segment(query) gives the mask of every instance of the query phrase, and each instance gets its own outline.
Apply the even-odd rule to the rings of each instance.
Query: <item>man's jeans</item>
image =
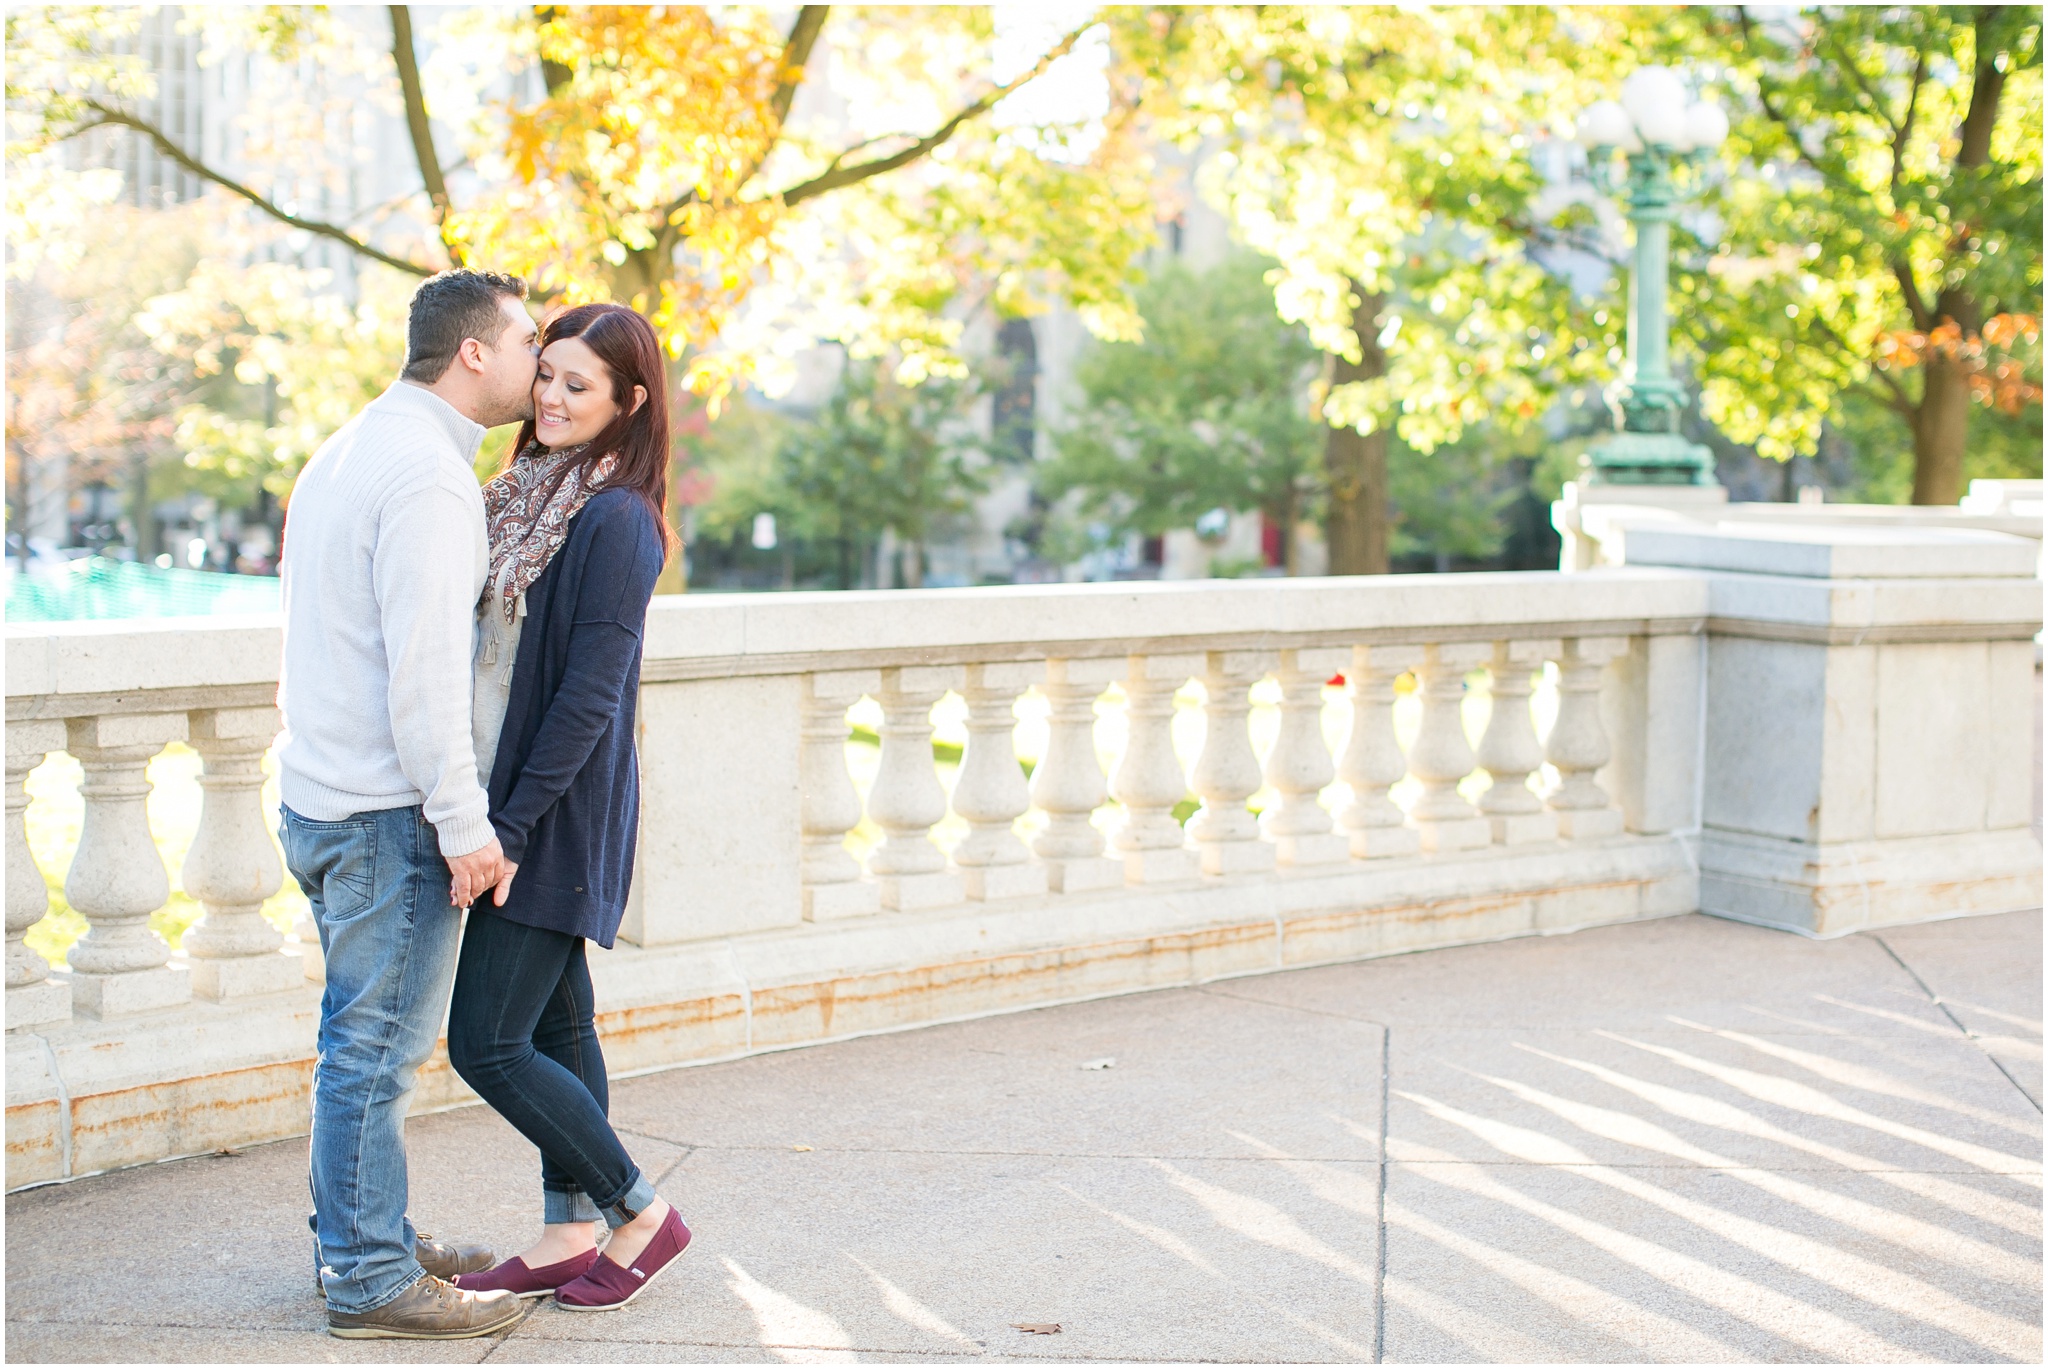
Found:
[[[342,821],[313,821],[284,809],[280,834],[290,872],[309,899],[326,960],[309,1159],[314,1218],[329,1307],[344,1312],[366,1312],[391,1301],[421,1277],[408,1210],[403,1125],[418,1070],[433,1050],[447,1004],[459,945],[460,913],[449,903],[450,871],[420,806],[357,813]]]

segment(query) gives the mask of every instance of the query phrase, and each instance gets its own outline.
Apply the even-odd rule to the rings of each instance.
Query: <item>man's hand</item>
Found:
[[[495,886],[493,901],[495,906],[502,907],[507,900],[514,877],[519,867],[516,863],[507,860],[502,863],[500,876]]]
[[[487,845],[464,856],[447,858],[452,877],[451,888],[451,903],[458,908],[468,907],[501,880],[505,864],[502,847],[494,834]]]

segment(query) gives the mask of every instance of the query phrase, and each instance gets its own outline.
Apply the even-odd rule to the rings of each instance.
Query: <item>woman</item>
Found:
[[[668,547],[665,514],[669,435],[659,346],[648,322],[626,307],[597,303],[568,310],[545,326],[534,389],[535,416],[521,429],[510,464],[484,488],[491,566],[479,614],[474,717],[480,774],[487,774],[492,817],[508,870],[489,903],[472,908],[459,958],[448,1032],[451,1061],[462,1079],[541,1150],[545,1234],[522,1255],[457,1282],[468,1289],[506,1289],[528,1298],[554,1293],[560,1307],[593,1312],[625,1305],[671,1266],[691,1239],[688,1229],[633,1162],[609,1124],[606,1072],[596,1032],[585,940],[610,948],[621,920],[635,846],[638,800],[634,715],[645,614]],[[596,1247],[598,1217],[612,1229],[602,1255]]]

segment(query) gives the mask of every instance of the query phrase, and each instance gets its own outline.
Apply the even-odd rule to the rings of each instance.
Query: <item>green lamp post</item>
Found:
[[[1726,138],[1728,122],[1718,105],[1689,101],[1682,82],[1668,67],[1639,68],[1624,81],[1620,102],[1599,101],[1585,109],[1578,122],[1578,139],[1588,150],[1592,180],[1604,193],[1626,192],[1629,216],[1636,232],[1628,334],[1629,363],[1618,404],[1617,431],[1590,449],[1586,459],[1592,484],[1715,485],[1713,458],[1707,448],[1684,439],[1679,428],[1686,393],[1670,370],[1668,295],[1669,230],[1677,199],[1672,170],[1680,162],[1705,157]],[[1613,153],[1626,153],[1626,177],[1617,176]]]

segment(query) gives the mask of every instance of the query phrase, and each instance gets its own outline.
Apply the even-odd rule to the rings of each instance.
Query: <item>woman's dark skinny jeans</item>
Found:
[[[594,1002],[583,938],[513,922],[476,907],[470,912],[457,967],[448,1033],[451,1063],[462,1079],[541,1151],[545,1220],[549,1224],[603,1220],[616,1229],[653,1204],[655,1192],[626,1152],[608,1121],[608,1083],[594,1022]]]

